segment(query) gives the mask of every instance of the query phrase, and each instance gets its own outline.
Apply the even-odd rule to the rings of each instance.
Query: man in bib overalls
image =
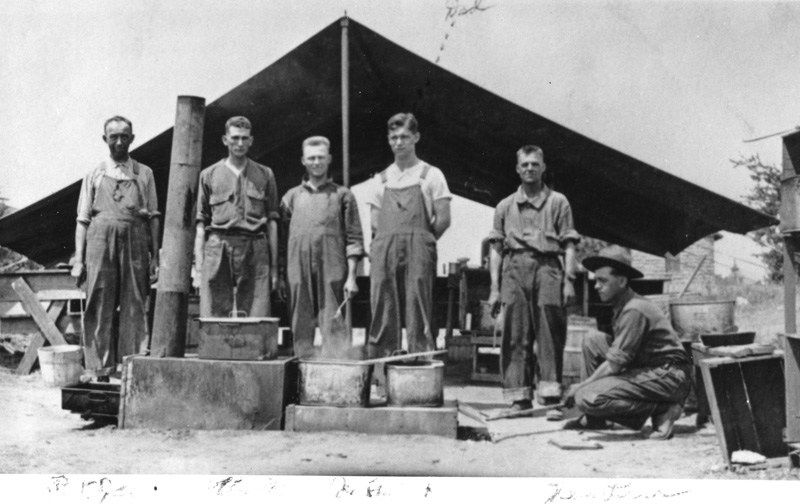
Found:
[[[295,356],[302,358],[317,357],[341,359],[360,356],[350,352],[351,344],[339,306],[357,293],[356,276],[358,263],[364,254],[363,233],[356,199],[350,190],[333,182],[328,170],[331,160],[329,139],[316,135],[304,141],[301,161],[307,172],[301,184],[289,190],[280,203],[284,231],[283,236],[287,237],[286,268],[290,293],[289,299]],[[321,350],[318,356],[314,346],[315,327],[320,329],[322,340]]]
[[[429,165],[416,156],[415,147],[420,138],[416,119],[411,113],[399,113],[388,120],[388,139],[396,162],[374,177],[372,191],[368,199],[373,237],[370,254],[371,304],[373,315],[369,338],[369,353],[371,357],[383,357],[400,348],[402,327],[407,329],[408,351],[412,353],[433,350],[436,336],[432,322],[433,308],[432,291],[437,262],[436,241],[450,225],[450,201],[452,197],[443,174],[438,168]]]
[[[146,303],[150,281],[157,279],[159,227],[156,192],[152,170],[129,157],[128,150],[134,139],[131,121],[118,115],[105,122],[103,138],[110,150],[110,157],[84,177],[79,200],[75,243],[76,251],[72,274],[81,283],[86,278],[87,296],[83,325],[83,340],[86,375],[105,381],[115,372],[125,355],[146,354],[149,334]]]

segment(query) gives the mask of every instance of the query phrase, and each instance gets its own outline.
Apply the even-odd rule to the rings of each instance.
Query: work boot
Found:
[[[671,403],[664,412],[656,415],[653,415],[651,419],[652,420],[653,430],[649,436],[649,439],[656,440],[667,440],[672,437],[675,422],[681,417],[683,410],[683,406],[679,403]]]
[[[586,430],[603,430],[608,428],[607,422],[603,419],[588,415],[582,415],[582,416],[568,421],[564,424],[563,429],[568,430],[577,430],[581,431]]]

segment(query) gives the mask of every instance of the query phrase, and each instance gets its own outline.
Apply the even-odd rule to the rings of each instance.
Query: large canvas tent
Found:
[[[586,137],[480,87],[399,46],[351,19],[348,38],[350,97],[350,179],[353,184],[363,181],[392,161],[386,141],[386,119],[398,111],[412,111],[420,120],[422,139],[418,145],[420,157],[443,170],[453,193],[492,206],[516,189],[520,180],[513,171],[516,149],[532,142],[544,148],[552,184],[570,199],[579,233],[659,255],[677,253],[703,236],[722,230],[741,234],[777,223],[775,219],[672,175]],[[301,140],[318,133],[333,139],[335,155],[340,153],[342,111],[341,92],[341,28],[338,19],[288,54],[207,106],[203,144],[202,166],[208,166],[228,154],[220,140],[227,117],[245,114],[253,123],[255,140],[250,157],[273,168],[281,192],[298,183],[302,168],[299,163]],[[0,219],[0,243],[45,265],[67,260],[74,248],[73,235],[80,180],[16,213]],[[134,150],[131,156],[153,168],[162,211],[166,206],[172,135],[170,128]]]

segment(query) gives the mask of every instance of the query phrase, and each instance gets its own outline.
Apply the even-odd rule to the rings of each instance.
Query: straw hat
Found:
[[[630,279],[642,278],[644,276],[642,272],[632,266],[632,259],[628,250],[617,245],[611,245],[599,251],[598,255],[585,258],[582,262],[583,266],[588,270],[593,272],[605,266],[609,266],[613,268]]]

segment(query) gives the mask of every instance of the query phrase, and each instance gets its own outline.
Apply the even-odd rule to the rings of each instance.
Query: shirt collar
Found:
[[[618,300],[614,303],[613,308],[613,317],[615,321],[618,318],[621,312],[625,305],[635,297],[636,297],[636,293],[628,286],[625,292],[622,293]]]
[[[133,160],[129,157],[124,161],[118,161],[108,157],[106,160],[105,166],[107,170],[112,170],[116,168],[120,169],[127,177],[132,178],[134,174],[133,167]]]
[[[316,187],[312,185],[309,178],[307,174],[303,176],[301,181],[301,185],[307,189],[311,191],[318,192],[323,190],[329,184],[333,183],[333,179],[329,176],[323,183]]]
[[[543,183],[543,189],[538,195],[532,198],[528,197],[524,192],[521,184],[515,194],[514,201],[518,204],[528,204],[539,210],[544,204],[549,196],[551,191],[547,185]]]

